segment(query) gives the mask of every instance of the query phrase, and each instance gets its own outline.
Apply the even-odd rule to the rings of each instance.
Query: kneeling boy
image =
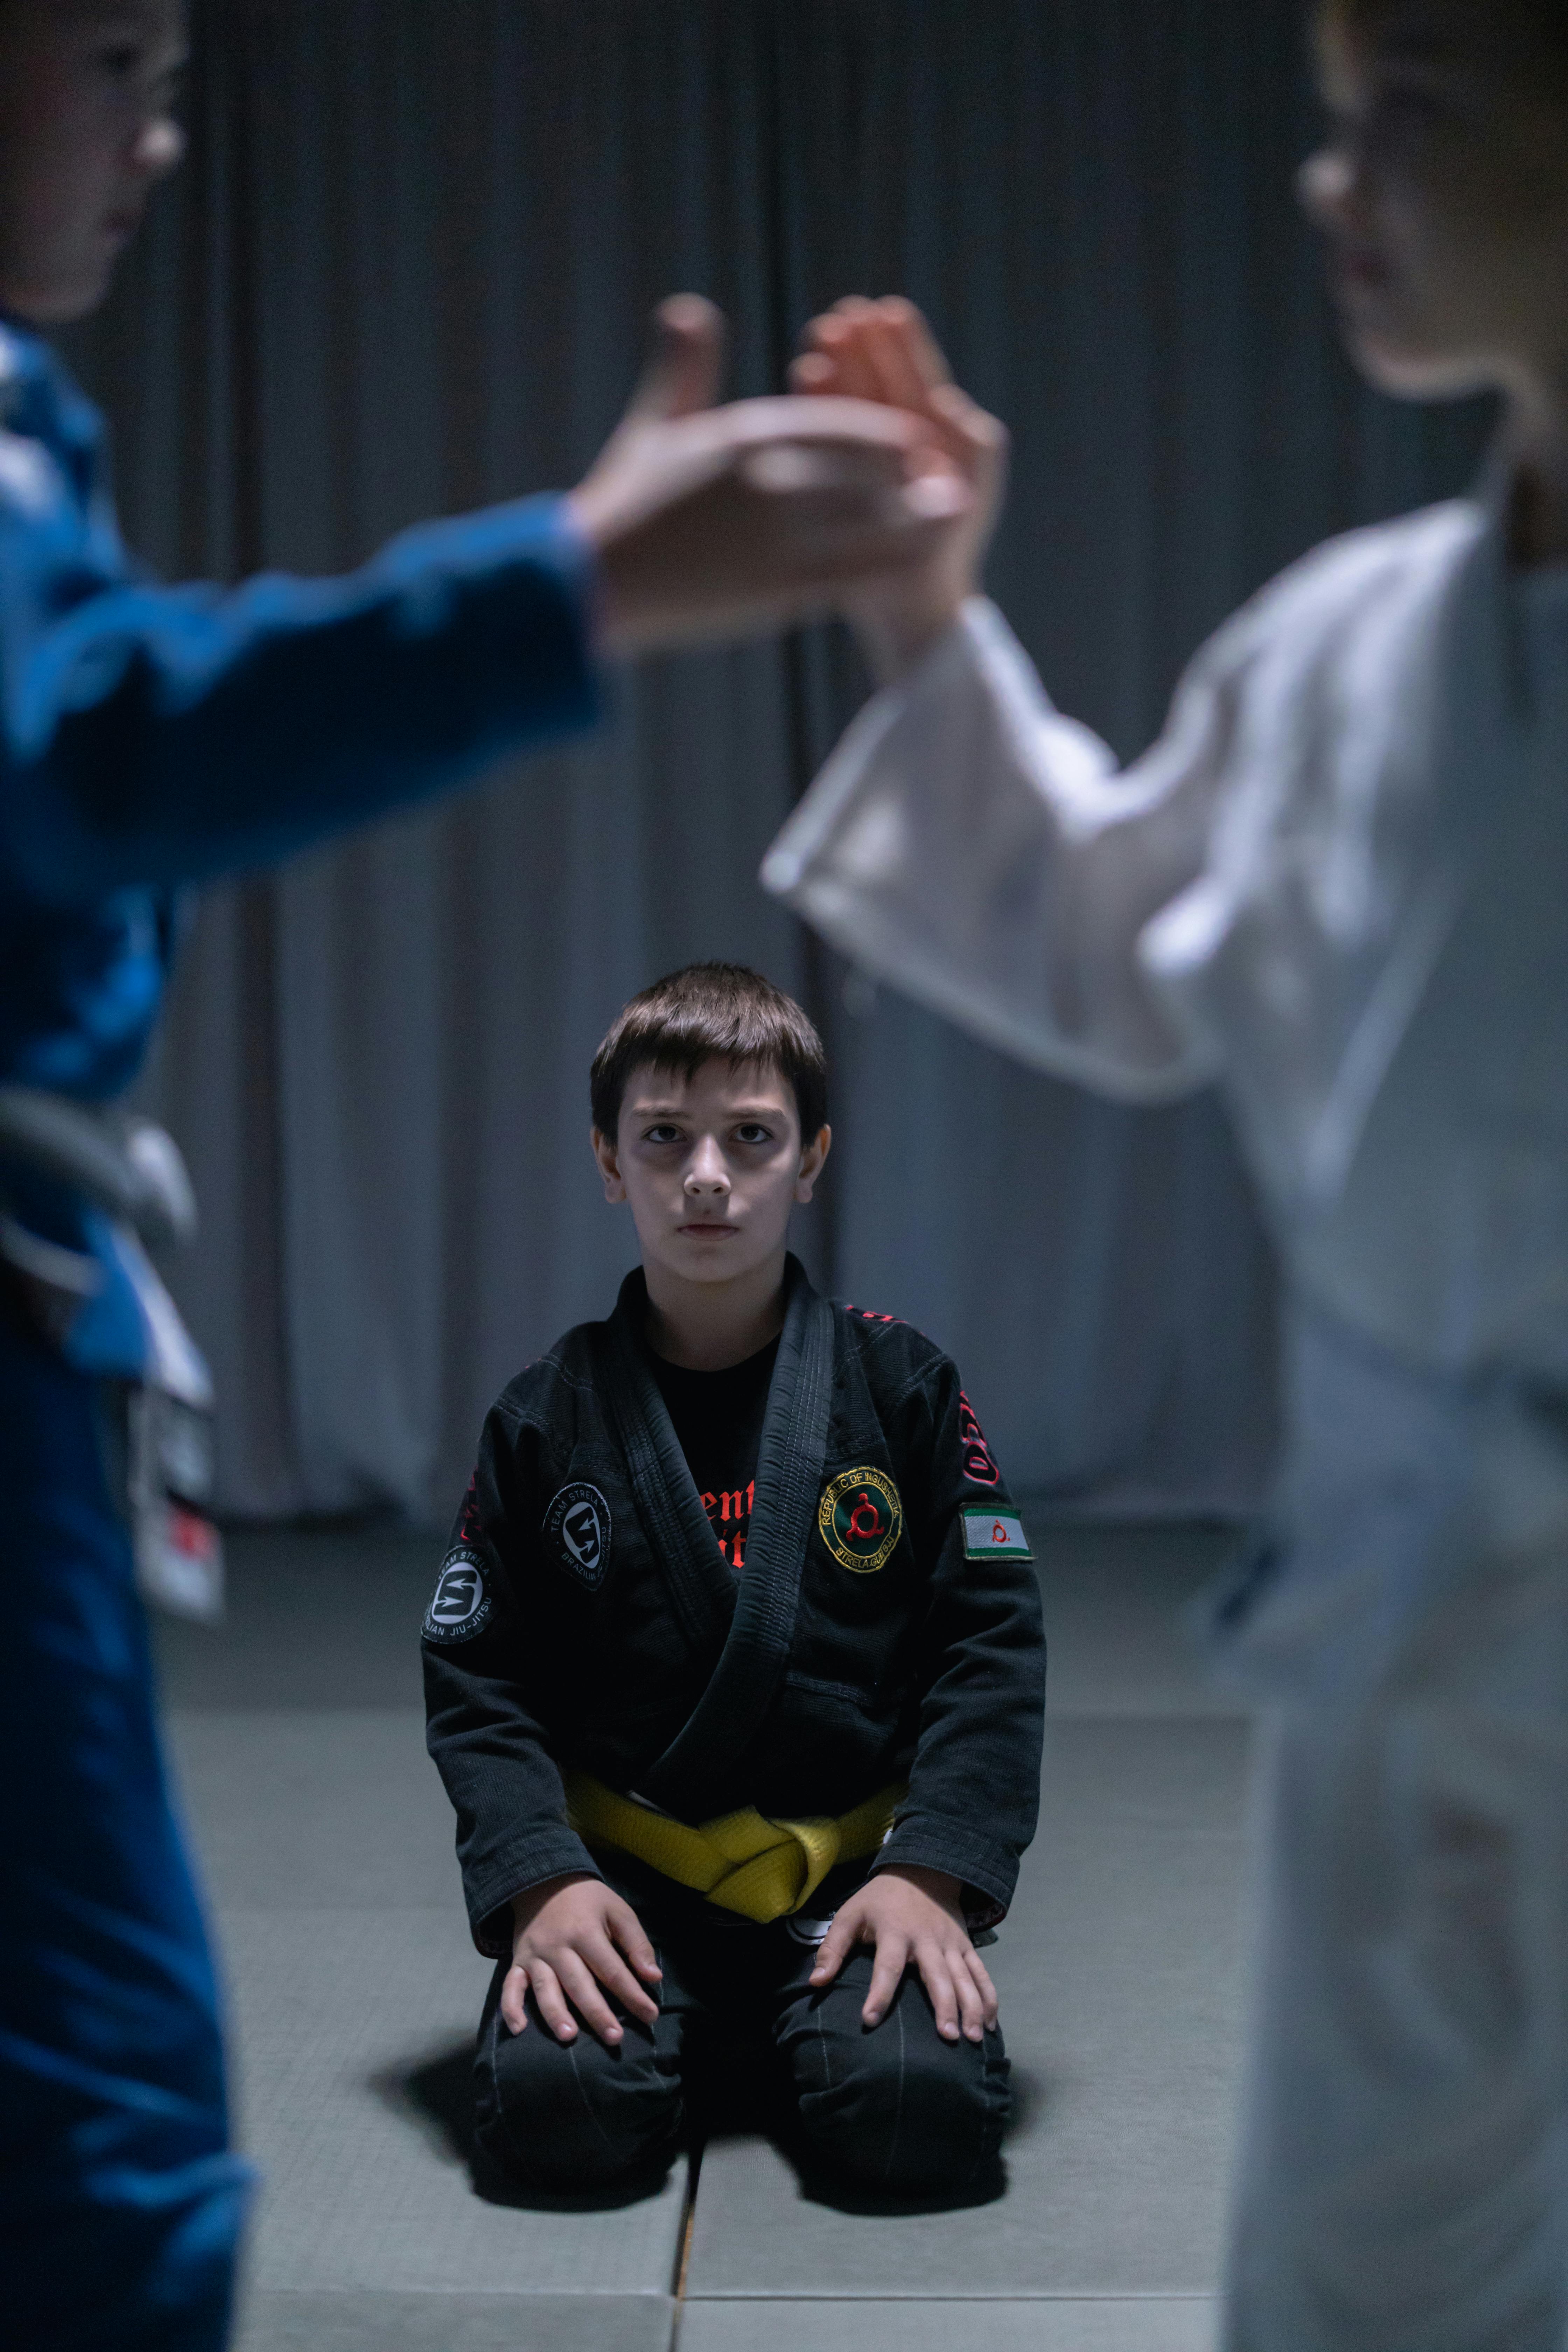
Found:
[[[677,972],[630,1003],[609,1031],[592,1069],[593,1144],[610,1201],[630,1202],[642,1255],[608,1321],[577,1327],[508,1386],[486,1420],[478,1465],[423,1628],[429,1746],[458,1812],[458,1846],[475,1942],[499,1963],[479,2033],[478,2120],[488,2152],[538,2189],[587,2189],[665,2162],[679,2142],[691,2032],[717,2022],[771,2035],[814,2151],[864,2184],[902,2191],[962,2191],[994,2158],[1008,2100],[995,1995],[970,1931],[1003,1916],[1036,1822],[1046,1663],[1037,1589],[1023,1532],[952,1363],[904,1323],[821,1298],[784,1245],[792,1206],[808,1201],[829,1147],[822,1044],[799,1006],[749,970],[712,964]]]

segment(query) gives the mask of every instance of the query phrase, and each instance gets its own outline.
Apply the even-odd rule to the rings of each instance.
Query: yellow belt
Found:
[[[800,1910],[836,1863],[867,1857],[879,1848],[893,1822],[896,1808],[908,1792],[905,1783],[889,1786],[838,1819],[772,1820],[747,1807],[694,1827],[619,1795],[589,1775],[575,1770],[566,1775],[567,1821],[587,1843],[608,1844],[632,1855],[712,1902],[762,1925]]]

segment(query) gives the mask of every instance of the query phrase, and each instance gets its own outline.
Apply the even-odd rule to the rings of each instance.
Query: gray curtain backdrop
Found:
[[[116,420],[121,504],[134,542],[169,575],[342,568],[424,514],[573,480],[614,420],[636,367],[647,307],[678,286],[711,293],[733,320],[735,388],[773,388],[805,317],[843,290],[905,289],[928,307],[964,382],[1015,427],[1016,484],[990,580],[1058,698],[1131,755],[1150,738],[1181,663],[1235,602],[1325,532],[1456,488],[1473,466],[1482,419],[1403,412],[1359,393],[1336,352],[1289,175],[1313,134],[1302,31],[1294,0],[233,0],[197,8],[192,161],[78,360]],[[1240,1511],[1258,1496],[1273,1433],[1269,1257],[1215,1103],[1134,1115],[1027,1074],[850,975],[759,893],[764,845],[864,689],[846,642],[825,631],[781,646],[650,666],[616,686],[614,724],[590,746],[502,772],[477,793],[205,898],[148,1091],[187,1148],[206,1211],[203,1239],[175,1281],[222,1382],[224,1501],[258,1517],[388,1505],[442,1519],[461,1492],[483,1409],[508,1376],[570,1322],[605,1311],[635,1249],[625,1214],[604,1206],[586,1152],[586,1064],[626,995],[689,958],[742,957],[803,995],[829,1033],[837,1148],[822,1202],[800,1221],[802,1252],[840,1295],[913,1320],[952,1351],[1015,1486],[1086,1509]]]

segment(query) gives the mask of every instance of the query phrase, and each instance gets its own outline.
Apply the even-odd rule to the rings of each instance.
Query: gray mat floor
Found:
[[[445,1797],[423,1751],[416,1631],[439,1548],[401,1533],[268,1535],[236,1541],[230,1621],[216,1636],[169,1627],[161,1637],[173,1755],[216,1917],[234,2021],[240,2134],[262,2172],[238,2340],[250,2352],[936,2352],[978,2321],[998,2352],[1208,2352],[1240,2025],[1240,1881],[1248,1727],[1204,1685],[1184,1647],[1178,1613],[1226,1547],[1216,1530],[1036,1528],[1053,1654],[1041,1825],[1011,1917],[992,1954],[1019,2097],[1004,2196],[985,2207],[942,2214],[853,2213],[814,2200],[767,2140],[743,2135],[710,2141],[695,2181],[680,2168],[659,2194],[607,2212],[526,2210],[476,2196],[463,2150],[468,2050],[488,1973],[465,1933]]]

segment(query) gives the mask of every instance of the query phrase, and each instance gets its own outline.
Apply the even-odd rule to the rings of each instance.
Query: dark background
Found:
[[[116,421],[122,511],[133,541],[168,574],[341,567],[422,514],[573,480],[615,419],[636,368],[647,308],[679,285],[710,292],[733,320],[735,390],[776,387],[803,320],[841,291],[905,289],[929,310],[962,381],[1015,430],[1015,482],[988,580],[1058,699],[1131,758],[1154,734],[1180,666],[1241,597],[1323,535],[1464,487],[1487,425],[1479,410],[1405,410],[1365,393],[1340,356],[1290,181],[1316,125],[1303,20],[1289,0],[197,0],[191,160],[77,357]],[[953,1350],[1014,1483],[1083,1509],[1239,1510],[1265,1475],[1271,1423],[1269,1264],[1215,1104],[1135,1115],[1021,1071],[846,973],[755,888],[761,851],[863,690],[843,638],[817,631],[783,646],[653,665],[619,689],[613,728],[593,746],[517,771],[474,797],[208,900],[151,1091],[191,1150],[208,1218],[182,1287],[225,1386],[226,1501],[260,1517],[389,1504],[419,1517],[450,1509],[489,1395],[564,1323],[606,1310],[631,1238],[597,1198],[584,1148],[586,1061],[624,995],[689,956],[742,955],[802,992],[830,1036],[839,1151],[802,1245],[841,1294],[917,1320]]]

